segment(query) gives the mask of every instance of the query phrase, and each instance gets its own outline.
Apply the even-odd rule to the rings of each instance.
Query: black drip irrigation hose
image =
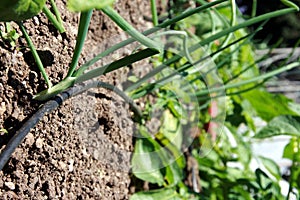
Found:
[[[18,146],[23,140],[30,131],[46,114],[50,113],[60,106],[63,102],[73,96],[75,96],[91,88],[100,87],[108,89],[114,92],[123,98],[125,102],[130,104],[131,109],[140,121],[142,118],[142,114],[137,105],[123,92],[116,87],[107,83],[102,82],[98,81],[87,81],[85,82],[74,86],[61,93],[56,96],[51,100],[47,101],[35,114],[26,121],[23,125],[14,135],[9,141],[6,146],[3,150],[0,155],[0,170],[2,170],[13,153]]]

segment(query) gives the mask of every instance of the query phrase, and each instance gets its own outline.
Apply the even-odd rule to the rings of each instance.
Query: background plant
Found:
[[[209,56],[200,51],[198,55],[201,59],[198,62],[203,64],[205,59],[212,59],[217,64],[211,68],[206,65],[207,69],[201,69],[200,74],[188,72],[187,60],[180,58],[175,61],[170,61],[168,55],[161,59],[163,64],[158,66],[157,73],[150,74],[156,77],[157,81],[146,84],[133,92],[131,90],[134,86],[129,89],[132,98],[138,98],[148,93],[144,91],[156,91],[157,103],[149,108],[150,112],[160,107],[165,110],[162,119],[163,128],[153,135],[143,126],[140,131],[142,138],[137,140],[135,151],[132,162],[134,175],[138,178],[151,183],[152,190],[136,193],[130,199],[155,199],[163,197],[167,199],[289,199],[292,193],[297,175],[290,182],[290,189],[286,197],[282,193],[280,184],[281,178],[279,168],[275,162],[267,158],[252,155],[251,143],[253,134],[257,137],[271,137],[275,135],[297,133],[298,119],[290,116],[299,116],[295,104],[282,95],[274,95],[267,92],[262,86],[264,82],[281,72],[300,65],[297,63],[293,63],[266,74],[261,74],[257,63],[265,58],[257,59],[254,54],[253,47],[251,42],[252,34],[247,34],[247,30],[240,29],[259,19],[272,17],[274,13],[255,17],[245,22],[237,23],[242,17],[238,12],[234,0],[221,5],[196,14],[177,23],[173,28],[182,31],[187,31],[191,37],[196,38],[204,47]],[[184,143],[179,143],[177,138],[188,137],[186,131],[181,130],[185,123],[178,125],[178,121],[186,118],[185,112],[180,112],[180,105],[173,106],[174,92],[168,92],[159,84],[163,81],[173,84],[172,91],[176,90],[172,80],[177,80],[178,73],[169,76],[169,81],[165,73],[162,77],[159,73],[165,66],[172,67],[178,70],[184,80],[199,90],[196,94],[200,107],[199,120],[197,124],[198,135],[189,149],[190,155],[184,156],[179,153],[184,147]],[[218,88],[207,84],[209,77],[215,70],[221,78],[224,86]],[[255,116],[264,120],[270,124],[259,132],[254,121]],[[226,109],[226,122],[219,119],[225,110],[219,111],[217,116],[213,116],[213,109]],[[177,89],[182,93],[186,92],[187,96],[191,96],[183,85],[177,85]],[[254,160],[258,161],[260,168],[252,169],[249,164]],[[297,147],[294,151],[286,150],[290,154],[289,159],[293,160],[293,156],[297,155]],[[195,160],[192,170],[184,160],[190,162],[190,156]],[[225,106],[215,104],[225,95]],[[248,130],[240,132],[238,127],[242,124],[246,125]],[[190,174],[192,177],[191,184],[187,181]],[[283,116],[276,120],[281,115],[288,115],[287,119]],[[294,147],[298,145],[293,138]],[[205,1],[196,1],[200,3],[205,4]],[[165,162],[169,162],[173,164],[165,165]],[[218,36],[225,33],[223,38]],[[137,80],[138,85],[143,85]],[[216,133],[218,138],[213,138]],[[191,28],[196,28],[191,32]],[[293,146],[289,144],[287,148]],[[145,76],[142,80],[146,80]]]
[[[131,86],[122,91],[113,89],[135,108],[139,128],[132,163],[134,176],[152,184],[150,191],[142,191],[133,195],[131,199],[155,199],[163,197],[167,199],[263,199],[267,198],[280,199],[284,198],[280,191],[278,166],[272,161],[262,157],[258,158],[267,170],[258,169],[254,171],[248,166],[253,157],[249,143],[254,132],[257,138],[268,137],[281,134],[290,134],[294,136],[284,155],[293,161],[292,173],[288,196],[292,193],[294,187],[298,187],[297,182],[299,175],[297,168],[298,142],[297,138],[299,107],[280,95],[271,95],[263,88],[259,87],[267,80],[280,73],[298,66],[298,61],[262,75],[256,63],[260,60],[255,58],[251,41],[253,34],[259,30],[266,19],[297,11],[298,7],[288,1],[282,2],[290,7],[251,18],[244,21],[238,10],[234,1],[219,0],[209,3],[205,1],[197,0],[195,8],[179,9],[178,5],[188,5],[189,1],[175,1],[169,14],[170,18],[160,23],[155,7],[155,1],[151,1],[154,28],[140,33],[120,16],[110,5],[113,1],[105,1],[88,3],[83,1],[69,1],[68,5],[71,10],[81,12],[75,49],[67,77],[53,87],[48,80],[34,47],[21,22],[18,22],[45,79],[49,87],[35,96],[36,100],[47,100],[78,83],[103,75],[146,58],[152,58],[154,69],[143,77],[135,77]],[[81,66],[77,66],[80,54],[87,32],[93,9],[100,9],[132,37],[106,50]],[[142,45],[130,55],[93,70],[88,68],[102,58],[137,40]],[[150,133],[145,126],[149,116],[158,109],[162,110],[161,126],[157,132]],[[0,155],[1,169],[5,163],[2,159],[7,159],[17,145],[31,128],[33,123],[29,123],[29,129],[19,131],[8,146],[10,153]],[[147,102],[146,109],[141,112],[132,101],[148,95],[155,96],[156,102]],[[259,117],[270,124],[259,133],[253,120],[254,117]],[[261,23],[257,30],[249,34],[244,28],[257,23]],[[115,88],[108,84],[98,82],[83,88],[98,87]],[[171,45],[162,46],[159,40],[164,36]],[[241,132],[237,129],[240,124],[247,124],[247,131]],[[282,122],[284,126],[278,127],[278,121]],[[47,111],[44,106],[41,116]],[[183,150],[187,150],[183,155]]]

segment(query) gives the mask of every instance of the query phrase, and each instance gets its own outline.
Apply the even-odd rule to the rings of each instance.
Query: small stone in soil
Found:
[[[15,188],[15,184],[12,182],[5,182],[5,184],[4,182],[5,186],[9,188],[10,190],[14,190]]]
[[[42,149],[43,143],[43,139],[42,138],[38,138],[35,143],[36,147],[40,149],[41,147]]]
[[[69,172],[72,172],[74,169],[74,161],[75,160],[71,159],[69,161]]]
[[[34,135],[31,133],[29,133],[26,137],[25,143],[29,145],[29,146],[33,146],[32,145],[34,142]]]

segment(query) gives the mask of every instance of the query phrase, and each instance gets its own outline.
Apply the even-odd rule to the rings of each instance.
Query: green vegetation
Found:
[[[171,8],[168,14],[169,18],[159,23],[162,16],[158,16],[155,1],[150,0],[151,6],[153,28],[141,33],[126,21],[111,7],[113,0],[97,1],[69,0],[67,5],[70,10],[80,12],[80,19],[76,44],[67,77],[57,84],[52,86],[36,51],[19,18],[9,20],[17,21],[47,84],[47,89],[35,95],[35,99],[45,101],[76,84],[95,78],[147,58],[151,61],[151,71],[143,77],[131,76],[128,81],[133,83],[122,91],[116,90],[133,108],[138,128],[132,160],[132,172],[135,178],[150,184],[149,190],[144,192],[142,188],[131,196],[131,200],[148,199],[287,199],[292,195],[299,198],[300,182],[299,157],[300,107],[282,95],[269,94],[263,86],[266,81],[280,73],[299,66],[300,62],[289,63],[275,70],[262,74],[257,63],[264,59],[255,57],[252,38],[263,26],[265,22],[271,18],[299,11],[296,5],[286,0],[282,1],[285,8],[256,16],[254,10],[252,18],[245,20],[239,11],[234,0],[217,0],[209,3],[203,0],[187,1],[189,0],[170,1]],[[78,61],[85,40],[93,9],[99,9],[109,17],[132,37],[107,49],[79,67]],[[292,160],[291,175],[289,181],[290,188],[287,194],[282,194],[280,183],[282,179],[277,164],[268,158],[254,156],[252,152],[251,142],[255,139],[270,138],[278,135],[290,135],[291,139],[283,153],[283,157]],[[130,55],[98,68],[89,70],[90,66],[104,57],[136,40],[141,45]],[[147,125],[153,113],[159,113],[160,127],[156,130],[147,129]],[[146,100],[144,109],[140,110],[132,101],[142,99]],[[252,169],[249,164],[256,159],[262,167]],[[246,28],[254,24],[259,24],[255,32],[249,33]],[[58,24],[62,24],[59,14],[56,10],[55,17],[48,13]],[[254,119],[259,119],[267,124],[264,128],[260,129]],[[182,5],[187,5],[191,2],[195,4],[195,8],[183,8]],[[110,85],[102,84],[98,86],[112,89]],[[155,97],[153,102],[147,100],[149,95]],[[34,15],[41,11],[37,9]],[[54,0],[50,2],[55,6]]]
[[[19,34],[16,31],[16,30],[12,28],[10,23],[9,22],[5,22],[5,29],[4,31],[0,31],[0,36],[3,41],[7,43],[10,43],[8,44],[12,47],[15,47],[16,45],[15,41],[19,38]]]
[[[20,21],[28,19],[36,15],[41,11],[44,6],[46,2],[46,0],[25,0],[13,1],[5,0],[1,2],[0,7],[0,21]]]

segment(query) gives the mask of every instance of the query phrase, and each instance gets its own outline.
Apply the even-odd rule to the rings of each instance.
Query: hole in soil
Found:
[[[103,23],[101,29],[102,30],[107,30],[108,28],[106,24],[107,23]]]
[[[105,130],[109,130],[108,120],[106,118],[102,117],[98,119],[98,122],[100,126],[104,126],[104,130],[107,131]]]
[[[49,186],[48,182],[46,182],[42,184],[42,186],[41,190],[44,191],[45,195],[48,196],[50,195],[49,190],[48,192]]]

